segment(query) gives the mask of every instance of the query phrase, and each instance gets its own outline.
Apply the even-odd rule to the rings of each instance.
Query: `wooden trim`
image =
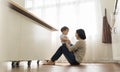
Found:
[[[116,13],[118,2],[118,0],[116,0],[114,12],[114,16]]]
[[[41,25],[53,31],[57,31],[58,30],[53,27],[42,21],[37,17],[31,13],[26,10],[25,9],[14,2],[10,1],[11,2],[7,2],[9,3],[9,7],[20,13],[29,18],[37,22]]]

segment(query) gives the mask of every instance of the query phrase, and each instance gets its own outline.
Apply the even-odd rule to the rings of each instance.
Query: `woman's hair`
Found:
[[[69,28],[65,26],[64,25],[61,29],[61,32],[68,30],[69,30]]]
[[[83,29],[79,29],[77,30],[76,31],[76,32],[80,38],[84,40],[85,39],[86,39],[85,31]]]

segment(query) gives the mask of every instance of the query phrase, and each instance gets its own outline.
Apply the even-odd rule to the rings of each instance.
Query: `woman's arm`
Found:
[[[72,52],[73,51],[77,50],[80,46],[80,42],[79,41],[74,44],[76,45],[70,46],[71,45],[67,42],[66,41],[66,46],[68,49],[68,50]]]

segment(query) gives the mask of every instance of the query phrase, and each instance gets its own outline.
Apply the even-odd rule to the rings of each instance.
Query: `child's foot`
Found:
[[[50,60],[45,63],[42,65],[55,65],[55,62],[54,62]]]

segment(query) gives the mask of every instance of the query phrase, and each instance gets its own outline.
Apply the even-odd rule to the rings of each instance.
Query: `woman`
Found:
[[[59,48],[56,52],[51,59],[51,60],[44,64],[45,65],[54,65],[56,60],[58,60],[61,55],[64,54],[64,55],[68,61],[71,65],[79,65],[82,61],[85,54],[86,48],[86,42],[85,41],[86,37],[85,33],[83,29],[79,29],[75,31],[77,32],[76,33],[75,36],[78,41],[74,44],[76,45],[70,46],[69,41],[65,41],[67,42]]]

